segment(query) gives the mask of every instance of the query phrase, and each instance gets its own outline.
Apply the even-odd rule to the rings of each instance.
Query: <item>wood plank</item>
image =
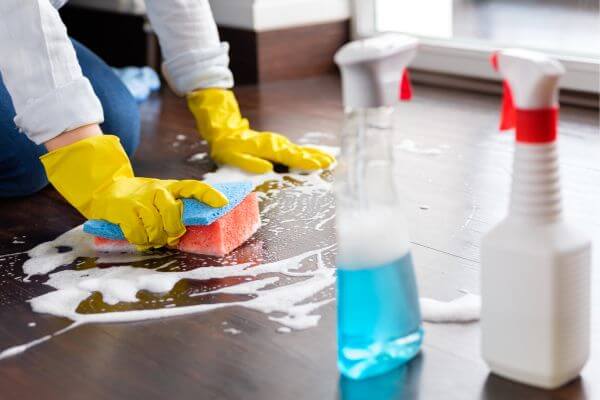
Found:
[[[542,391],[491,376],[479,355],[479,324],[425,324],[426,336],[423,355],[408,367],[376,380],[358,383],[340,379],[335,366],[335,303],[323,307],[318,327],[285,335],[274,332],[277,326],[260,313],[237,307],[157,321],[81,326],[13,358],[0,361],[0,397],[13,398],[41,397],[49,399],[80,396],[83,392],[87,398],[156,398],[275,399],[351,399],[362,392],[391,398],[450,399],[579,399],[600,397],[600,347],[600,313],[594,312],[592,356],[580,379],[557,391]],[[404,189],[404,199],[421,295],[446,300],[459,296],[461,290],[479,292],[479,245],[482,235],[505,214],[509,189],[512,147],[510,134],[499,134],[496,129],[499,98],[416,85],[414,102],[402,105],[398,112],[399,140],[412,140],[418,148],[439,148],[439,155],[425,155],[399,149],[400,163],[398,175]],[[339,82],[335,75],[236,88],[243,111],[256,128],[279,131],[299,140],[308,130],[332,133],[322,140],[335,145],[342,122]],[[138,174],[168,178],[198,178],[216,166],[209,160],[197,163],[187,162],[189,155],[209,150],[197,140],[194,123],[182,100],[165,91],[142,104],[143,140],[133,164]],[[597,248],[600,237],[600,167],[596,159],[600,149],[598,111],[563,107],[561,114],[561,159],[567,215],[594,237]],[[20,253],[81,223],[82,219],[50,187],[33,196],[0,201],[0,254]],[[0,257],[0,349],[22,343],[69,326],[68,320],[32,313],[26,300],[50,290],[40,279],[24,284],[21,267],[25,255]],[[284,257],[331,238],[331,225],[326,230],[303,236],[294,242],[284,243],[266,234],[273,257]],[[598,256],[594,257],[594,311],[600,307]],[[234,336],[223,333],[223,321],[243,332]],[[26,235],[24,244],[12,244],[14,236]],[[187,137],[181,142],[174,138],[180,133]],[[31,321],[38,323],[33,329],[26,324]]]

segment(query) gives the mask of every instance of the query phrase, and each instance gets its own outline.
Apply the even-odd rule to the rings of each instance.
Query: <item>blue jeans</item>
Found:
[[[11,197],[28,195],[37,192],[46,186],[48,182],[43,166],[38,158],[47,152],[44,145],[37,145],[20,132],[14,122],[15,111],[10,97],[0,75],[0,197]],[[76,41],[72,40],[78,60],[82,69],[83,75],[89,79],[102,105],[104,113],[104,121],[101,125],[103,132],[118,136],[127,154],[132,156],[139,143],[140,137],[140,117],[137,103],[121,81],[106,63],[91,51]]]

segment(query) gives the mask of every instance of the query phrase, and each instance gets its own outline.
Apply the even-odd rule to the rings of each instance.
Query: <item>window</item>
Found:
[[[560,83],[563,88],[595,93],[600,93],[600,12],[597,0],[427,0],[417,1],[395,0],[355,0],[356,30],[359,36],[367,36],[380,32],[393,31],[416,35],[422,39],[421,51],[413,66],[425,70],[479,78],[498,79],[489,67],[488,59],[490,51],[503,47],[522,47],[546,52],[560,59],[568,71]]]

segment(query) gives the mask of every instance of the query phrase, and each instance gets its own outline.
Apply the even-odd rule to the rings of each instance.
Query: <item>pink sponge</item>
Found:
[[[177,247],[181,251],[203,255],[224,256],[238,247],[250,238],[260,227],[260,220],[257,193],[250,193],[243,201],[229,212],[209,225],[188,226],[186,232],[180,241]],[[125,240],[113,240],[95,236],[94,241],[94,246],[98,251],[121,252],[135,252],[135,247]]]

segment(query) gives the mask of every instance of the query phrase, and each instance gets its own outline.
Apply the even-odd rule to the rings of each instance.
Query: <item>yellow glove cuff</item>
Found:
[[[130,161],[121,145],[118,137],[111,135],[98,135],[74,143],[48,153],[40,158],[49,180],[59,193],[71,204],[87,218],[91,218],[90,204],[94,194],[97,190],[109,185],[117,179],[130,177],[134,176]]]
[[[227,135],[233,132],[242,132],[250,129],[248,120],[242,117],[234,94],[231,90],[211,88],[192,92],[187,95],[187,99],[188,107],[196,119],[198,131],[204,139],[211,143],[216,139]]]

